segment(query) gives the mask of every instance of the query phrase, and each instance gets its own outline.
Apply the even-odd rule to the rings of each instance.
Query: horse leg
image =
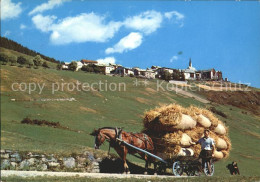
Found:
[[[126,162],[126,156],[128,151],[126,147],[124,145],[123,155],[123,159],[125,172],[123,173],[130,174],[129,168]]]
[[[144,156],[145,162],[145,170],[144,175],[147,175],[148,165],[148,159],[147,155]]]
[[[157,175],[157,162],[155,160],[153,164],[154,166],[154,175]]]

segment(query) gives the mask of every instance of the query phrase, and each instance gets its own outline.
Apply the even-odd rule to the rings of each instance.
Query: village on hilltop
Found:
[[[86,69],[91,67],[91,68],[95,67],[98,68],[100,74],[101,73],[107,75],[113,75],[126,76],[143,78],[152,79],[158,78],[166,80],[200,80],[211,81],[209,80],[221,81],[223,80],[222,73],[221,71],[217,71],[213,68],[205,70],[198,70],[194,67],[192,66],[192,62],[190,58],[189,62],[189,66],[185,69],[178,69],[156,66],[151,66],[151,68],[143,69],[136,67],[131,68],[129,67],[125,67],[119,64],[115,64],[111,63],[107,64],[102,64],[97,61],[83,59],[80,61],[76,61],[76,66],[77,64],[75,71],[81,70],[86,71]],[[69,70],[69,67],[71,63],[65,63],[61,66],[63,70]],[[227,81],[227,78],[225,78],[225,81]]]

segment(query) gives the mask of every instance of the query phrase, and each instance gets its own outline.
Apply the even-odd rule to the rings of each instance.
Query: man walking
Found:
[[[207,163],[208,170],[209,172],[209,176],[212,173],[211,168],[211,160],[213,156],[214,158],[215,144],[215,143],[213,139],[209,137],[210,130],[206,129],[204,131],[204,136],[201,138],[196,142],[191,142],[191,144],[198,144],[198,142],[201,146],[201,149],[200,156],[198,157],[202,158],[202,168],[204,168],[204,164]]]

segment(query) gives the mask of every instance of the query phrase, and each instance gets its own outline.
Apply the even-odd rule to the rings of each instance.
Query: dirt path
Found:
[[[27,177],[45,176],[56,176],[63,177],[74,176],[81,177],[100,178],[140,178],[138,179],[147,178],[160,178],[158,179],[167,178],[179,178],[175,176],[157,175],[149,175],[131,174],[117,174],[99,173],[89,173],[71,172],[53,172],[47,171],[49,172],[39,171],[25,171],[7,170],[1,170],[1,176],[4,177],[12,176]]]
[[[186,91],[182,89],[175,87],[177,88],[172,89],[177,93],[175,94],[178,94],[192,98],[193,98],[198,101],[206,104],[209,103],[210,103],[210,101],[199,96],[191,92]]]

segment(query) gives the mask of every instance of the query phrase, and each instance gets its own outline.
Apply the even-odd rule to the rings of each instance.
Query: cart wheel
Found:
[[[210,165],[211,169],[211,174],[209,174],[209,172],[208,167],[206,161],[204,164],[204,172],[206,176],[213,176],[214,172],[214,164],[211,160],[211,167]]]
[[[181,176],[183,173],[183,169],[180,164],[180,161],[177,161],[173,163],[173,167],[172,171],[173,169],[173,174],[176,176]]]

